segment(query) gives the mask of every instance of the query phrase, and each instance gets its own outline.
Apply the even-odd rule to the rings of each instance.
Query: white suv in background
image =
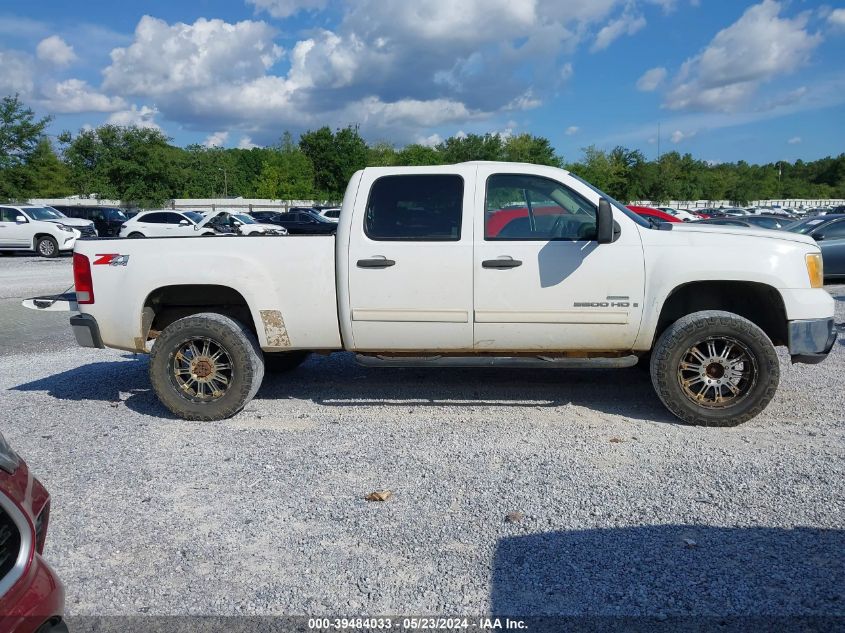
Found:
[[[71,222],[54,209],[46,207],[7,205],[0,205],[0,251],[12,251],[16,250],[35,251],[44,257],[55,257],[61,252],[72,251],[76,242],[81,236],[83,227],[70,227]]]
[[[166,209],[142,212],[136,215],[123,224],[120,230],[119,236],[133,238],[158,237],[182,237],[206,235],[214,235],[215,231],[211,228],[204,229],[199,225],[203,223],[205,219],[201,214],[194,211],[188,211],[180,212]]]

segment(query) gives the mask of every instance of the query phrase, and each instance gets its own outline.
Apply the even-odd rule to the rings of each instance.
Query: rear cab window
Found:
[[[371,187],[364,217],[364,231],[369,239],[376,241],[460,241],[463,210],[464,181],[461,176],[453,174],[414,174],[385,176],[378,178]]]

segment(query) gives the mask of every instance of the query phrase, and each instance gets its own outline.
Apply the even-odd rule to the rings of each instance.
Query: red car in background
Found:
[[[41,483],[30,473],[28,468],[0,434],[0,633],[68,633],[63,618],[65,595],[64,586],[42,557],[50,515],[50,496]]]
[[[627,208],[641,216],[654,220],[659,221],[677,223],[682,221],[667,213],[654,208],[632,205],[628,205]]]

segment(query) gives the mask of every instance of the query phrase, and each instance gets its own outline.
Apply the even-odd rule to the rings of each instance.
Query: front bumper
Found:
[[[93,316],[86,314],[77,314],[70,317],[70,324],[73,330],[78,345],[84,347],[99,348],[101,349],[105,347],[102,340],[97,322]]]
[[[788,346],[793,363],[817,364],[825,359],[835,343],[837,336],[833,318],[794,320],[788,322]]]

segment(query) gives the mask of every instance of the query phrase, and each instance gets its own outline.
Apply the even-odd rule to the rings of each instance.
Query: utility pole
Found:
[[[219,168],[219,171],[222,171],[224,176],[224,198],[228,197],[227,176],[227,172],[225,168]]]

